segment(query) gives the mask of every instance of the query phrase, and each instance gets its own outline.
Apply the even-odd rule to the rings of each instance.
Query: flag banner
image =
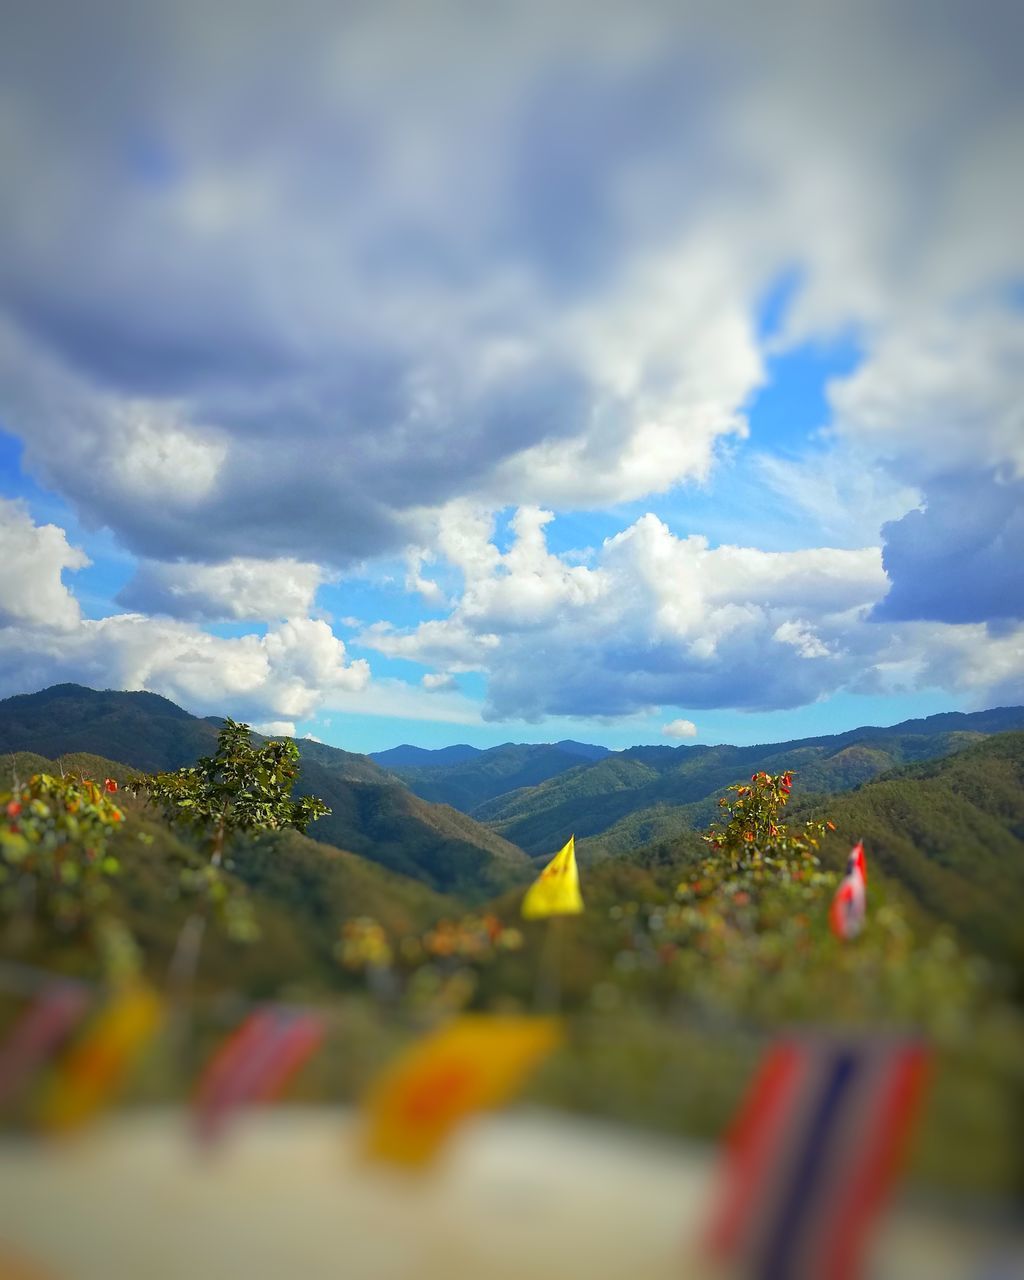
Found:
[[[311,1012],[275,1006],[253,1012],[215,1053],[201,1075],[194,1094],[193,1109],[197,1134],[202,1141],[210,1142],[221,1136],[232,1113],[243,1106],[272,1101],[284,1090],[291,1079],[322,1043],[324,1032],[323,1019]]]
[[[86,1013],[90,1000],[87,988],[79,983],[56,980],[45,987],[14,1024],[0,1048],[0,1106],[7,1104],[57,1052],[63,1043]]]
[[[141,983],[132,983],[115,990],[87,1028],[82,1038],[72,1045],[48,1081],[41,1101],[40,1119],[44,1128],[57,1131],[71,1130],[83,1126],[115,1096],[134,1064],[159,1029],[164,1015],[163,1002],[155,992]]]
[[[920,1041],[891,1039],[833,1040],[823,1037],[782,1041],[767,1053],[725,1139],[722,1178],[706,1243],[710,1253],[720,1261],[732,1263],[746,1280],[857,1280],[870,1228],[894,1179],[923,1094],[928,1068],[928,1050]]]
[[[522,904],[522,916],[528,920],[555,916],[580,914],[585,910],[580,891],[578,871],[575,854],[574,836],[570,836],[569,840],[544,868],[537,879],[527,891]]]
[[[830,926],[834,935],[843,940],[849,940],[858,936],[864,926],[866,915],[866,887],[867,875],[866,862],[862,843],[858,842],[851,851],[847,861],[844,877],[837,889],[830,908]]]
[[[426,1165],[435,1157],[459,1124],[475,1113],[496,1107],[515,1096],[531,1072],[560,1042],[563,1033],[558,1019],[476,1014],[462,1016],[410,1046],[374,1083],[366,1103],[366,1151],[375,1159],[412,1167]]]

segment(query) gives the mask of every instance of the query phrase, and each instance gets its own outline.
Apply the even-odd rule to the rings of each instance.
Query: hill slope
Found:
[[[906,766],[844,795],[829,798],[825,806],[839,825],[839,833],[826,844],[825,857],[839,867],[851,840],[863,836],[875,869],[900,884],[933,920],[952,924],[974,948],[993,955],[1024,958],[1024,733],[1005,733],[990,738],[949,757]]]
[[[846,791],[906,763],[950,755],[1005,729],[1024,729],[1024,708],[1005,708],[971,714],[951,713],[886,728],[861,728],[844,734],[756,746],[635,747],[593,763],[578,766],[540,784],[497,797],[472,809],[472,815],[533,855],[541,855],[575,831],[583,858],[621,855],[652,840],[667,839],[710,820],[714,796],[727,785],[755,771],[795,770],[798,794]]]
[[[575,768],[584,760],[589,761],[610,755],[607,749],[565,740],[556,744],[506,744],[480,752],[461,760],[439,760],[412,765],[392,763],[392,771],[405,781],[415,794],[431,802],[448,804],[468,813],[490,800],[525,787],[532,787]],[[391,753],[380,753],[375,760]]]
[[[332,953],[344,919],[371,915],[397,934],[418,931],[452,911],[452,902],[416,880],[395,873],[355,854],[286,830],[236,842],[229,851],[228,876],[248,887],[261,935],[253,945],[231,943],[218,928],[206,930],[199,981],[242,990],[252,996],[278,994],[285,985],[314,990],[347,981]],[[112,885],[114,906],[134,933],[152,976],[162,981],[182,923],[194,907],[179,891],[178,869],[195,857],[141,801],[120,797],[128,819],[111,846],[123,869]],[[60,763],[31,753],[16,753],[0,757],[0,789],[14,776],[24,779],[36,772],[58,772]],[[38,961],[52,966],[56,955],[69,971],[88,966],[89,959],[80,946],[56,936],[38,938]],[[62,756],[64,767],[97,779],[110,776],[123,781],[134,771],[120,763],[83,753]]]
[[[412,876],[434,889],[483,899],[529,877],[530,865],[520,850],[463,814],[419,800],[399,781],[368,758],[307,740],[298,743],[303,763],[298,793],[320,795],[334,812],[310,827],[310,836],[360,854],[391,869]],[[33,695],[23,695],[0,702],[0,752],[29,751],[48,758],[86,751],[140,770],[175,769],[214,749],[219,721],[194,717],[166,699],[147,693],[90,690],[76,685],[60,685]]]
[[[911,908],[918,924],[953,926],[968,948],[1015,965],[1024,977],[1024,738],[1024,732],[994,735],[948,757],[903,766],[842,794],[807,796],[788,810],[786,820],[795,826],[810,818],[832,818],[838,826],[822,847],[823,863],[841,870],[852,842],[862,837],[867,851],[870,889],[875,904],[895,891]],[[588,905],[600,909],[625,897],[654,901],[669,901],[683,872],[709,853],[696,831],[688,829],[678,835],[599,861],[583,871],[583,892]]]

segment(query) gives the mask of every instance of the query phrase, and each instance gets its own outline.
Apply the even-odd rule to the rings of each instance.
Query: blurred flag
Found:
[[[847,861],[846,872],[834,896],[830,912],[830,923],[833,933],[841,939],[848,940],[857,936],[863,928],[866,912],[866,862],[862,843],[858,842],[851,851]]]
[[[220,1136],[232,1112],[242,1106],[271,1101],[281,1093],[295,1074],[323,1041],[324,1021],[312,1012],[269,1006],[251,1014],[214,1054],[201,1076],[196,1089],[193,1106],[198,1136],[207,1142]]]
[[[89,994],[84,986],[74,982],[58,980],[49,983],[14,1024],[0,1049],[0,1107],[8,1102],[36,1072],[48,1062],[84,1015],[89,1003]]]
[[[859,1275],[867,1234],[893,1180],[923,1092],[928,1067],[928,1050],[919,1042],[875,1039],[849,1043],[821,1038],[780,1042],[768,1052],[725,1140],[723,1179],[708,1238],[709,1249],[719,1260],[732,1262],[747,1280],[854,1280]]]
[[[367,1100],[367,1153],[375,1158],[409,1166],[428,1164],[460,1122],[476,1112],[500,1105],[518,1093],[530,1071],[561,1041],[561,1025],[556,1019],[521,1016],[465,1015],[410,1046],[376,1081]]]
[[[41,1103],[40,1118],[44,1127],[53,1130],[70,1130],[87,1123],[117,1092],[132,1066],[160,1027],[164,1012],[163,1003],[157,994],[142,983],[131,983],[114,991],[79,1041],[73,1044],[48,1081]]]
[[[584,908],[579,885],[578,869],[575,856],[574,835],[544,868],[537,879],[529,888],[522,902],[522,914],[524,918],[533,919],[555,916],[581,914]]]

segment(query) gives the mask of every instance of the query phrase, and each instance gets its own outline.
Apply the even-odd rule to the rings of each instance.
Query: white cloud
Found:
[[[1024,363],[1024,315],[1018,309],[974,306],[934,317],[887,333],[856,372],[832,384],[829,394],[835,410],[835,433],[885,461],[899,477],[920,487],[936,479],[966,469],[1006,467],[1018,478],[1024,476],[1024,404],[1020,392],[1020,371]]]
[[[666,737],[679,740],[696,738],[698,732],[697,727],[692,721],[685,719],[677,719],[663,725],[661,732]]]
[[[71,629],[79,622],[80,612],[77,602],[61,579],[65,568],[74,571],[88,566],[90,561],[82,551],[69,545],[64,530],[52,524],[37,526],[22,503],[0,498],[0,627],[21,624],[39,625],[48,628]]]
[[[944,629],[892,626],[868,619],[888,588],[878,548],[819,548],[780,553],[730,546],[712,548],[702,536],[678,537],[650,513],[604,543],[586,569],[548,551],[544,531],[548,514],[529,508],[515,516],[513,545],[503,554],[489,539],[489,528],[479,522],[456,543],[464,578],[464,591],[449,616],[404,632],[382,625],[361,634],[360,643],[448,672],[454,658],[488,676],[487,718],[538,721],[550,715],[619,717],[672,705],[768,710],[799,706],[845,688],[940,688],[963,692],[967,676],[954,672],[947,655],[959,645]],[[974,638],[979,655],[992,654],[990,690],[1007,688],[1016,662],[1014,645],[983,634]],[[984,687],[985,659],[978,657],[976,689]]]
[[[119,599],[127,608],[195,621],[215,621],[229,619],[261,621],[308,615],[312,610],[316,593],[326,576],[318,566],[288,558],[271,560],[237,557],[219,564],[209,565],[178,563],[143,562],[134,578],[122,592]]]
[[[483,724],[480,705],[457,691],[431,690],[395,678],[382,677],[375,679],[360,690],[345,694],[343,698],[329,695],[325,701],[325,705],[339,712],[404,720],[418,720],[466,725],[478,725]],[[344,734],[344,722],[335,717],[334,731]]]
[[[755,7],[524,6],[484,33],[454,5],[426,15],[412,7],[355,15],[320,11],[312,23],[265,9],[258,24],[187,0],[129,23],[115,2],[96,35],[81,16],[69,28],[97,39],[119,71],[82,112],[91,84],[51,61],[45,2],[17,23],[3,64],[10,125],[0,142],[9,191],[2,216],[7,334],[0,346],[3,420],[25,440],[28,466],[141,555],[212,563],[242,556],[337,565],[428,539],[422,523],[452,501],[582,508],[634,499],[708,477],[717,449],[743,438],[745,405],[764,374],[753,314],[765,287],[789,266],[804,274],[781,344],[856,327],[869,362],[839,411],[862,425],[900,405],[879,383],[923,378],[937,407],[973,379],[970,304],[1021,276],[1020,177],[1006,159],[1020,148],[1021,99],[1006,6],[975,22],[961,6],[829,6],[826,15],[792,0],[768,18]],[[949,363],[915,354],[923,317],[954,334]],[[410,583],[438,608],[441,588],[415,568]]]
[[[161,693],[198,714],[227,713],[247,719],[301,719],[310,715],[326,700],[362,690],[369,682],[369,666],[363,659],[348,662],[343,643],[332,635],[326,623],[305,619],[274,627],[264,636],[216,637],[189,624],[122,613],[99,620],[82,620],[75,628],[59,632],[18,626],[0,632],[4,694],[18,693],[68,679],[98,688],[146,689]]]
[[[283,737],[294,738],[296,734],[296,728],[294,722],[290,721],[272,720],[253,725],[255,731],[267,737]]]
[[[448,673],[425,673],[421,680],[422,687],[429,692],[452,691],[458,690],[458,684],[454,676]]]
[[[21,504],[1,502],[0,517],[0,607],[3,623],[0,627],[0,685],[5,696],[72,679],[95,687],[146,689],[161,693],[200,713],[230,713],[265,723],[306,718],[325,700],[364,690],[371,675],[366,659],[349,660],[344,644],[323,620],[299,617],[272,625],[264,635],[217,637],[187,622],[126,612],[97,620],[81,618],[77,603],[60,581],[63,567],[78,568],[88,563],[83,554],[68,545],[64,531],[52,525],[36,526]]]

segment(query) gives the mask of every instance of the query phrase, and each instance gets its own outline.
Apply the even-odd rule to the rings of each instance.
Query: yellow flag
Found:
[[[584,906],[580,891],[578,871],[575,857],[574,836],[570,836],[569,841],[544,868],[540,875],[527,891],[522,904],[522,916],[528,920],[560,915],[571,915],[583,913]]]
[[[561,1024],[554,1018],[482,1014],[464,1015],[413,1044],[375,1081],[365,1105],[367,1122],[366,1151],[374,1158],[412,1167],[428,1164],[459,1124],[474,1113],[500,1104],[515,1095],[530,1072],[561,1040]]]
[[[163,1015],[163,1002],[150,988],[140,983],[131,983],[115,991],[100,1011],[83,1038],[73,1045],[48,1082],[40,1106],[40,1120],[45,1128],[56,1131],[70,1130],[86,1124],[117,1091],[133,1063],[159,1028]]]

